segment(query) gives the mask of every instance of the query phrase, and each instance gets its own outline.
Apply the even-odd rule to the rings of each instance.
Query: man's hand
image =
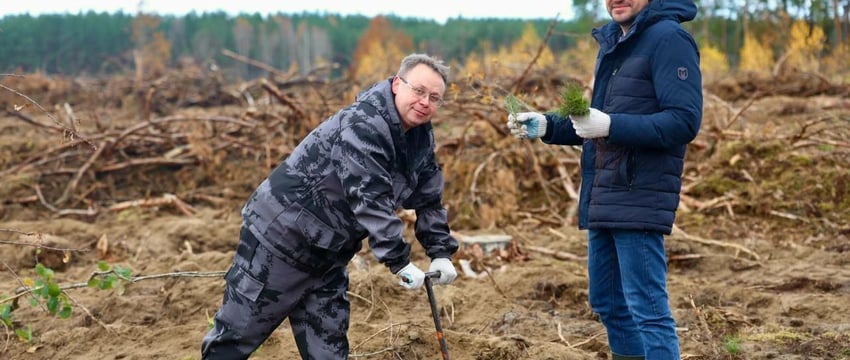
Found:
[[[449,284],[457,277],[457,273],[450,259],[444,258],[436,258],[431,261],[429,272],[440,272],[440,278],[435,280],[435,284],[445,285]]]
[[[547,121],[545,115],[535,112],[522,112],[515,114],[510,114],[508,117],[507,125],[510,130],[512,135],[518,138],[533,139],[545,136],[547,124]]]
[[[400,277],[400,285],[408,289],[415,290],[421,288],[424,283],[425,277],[424,272],[411,262],[395,274]]]
[[[610,125],[611,121],[610,116],[594,108],[590,108],[590,111],[588,115],[581,116],[577,115],[570,115],[571,120],[576,133],[579,137],[590,139],[594,138],[605,137],[609,135]]]

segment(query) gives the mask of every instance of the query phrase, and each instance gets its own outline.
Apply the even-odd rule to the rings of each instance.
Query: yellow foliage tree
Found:
[[[499,76],[514,76],[522,73],[540,51],[540,56],[536,59],[535,66],[540,67],[549,67],[555,64],[555,57],[551,50],[546,46],[532,24],[528,23],[525,27],[521,37],[508,48],[500,48],[498,52],[495,56],[493,54],[485,55],[485,63],[495,65],[489,69],[488,74]]]
[[[484,59],[479,54],[475,52],[471,52],[466,56],[465,61],[463,65],[463,76],[471,78],[476,78],[481,79],[485,74],[485,68]]]
[[[132,23],[132,40],[135,46],[133,52],[136,68],[136,82],[144,80],[158,77],[162,75],[170,62],[171,54],[171,45],[164,35],[161,31],[156,30],[160,23],[160,18],[142,13],[138,13]]]
[[[412,38],[398,30],[393,28],[387,19],[382,16],[377,16],[372,19],[368,28],[359,40],[349,72],[349,76],[352,80],[370,83],[383,79],[397,71],[400,60],[414,48]]]
[[[821,72],[826,75],[834,81],[838,83],[850,83],[850,65],[847,60],[850,56],[850,44],[842,44],[833,48],[831,54],[820,62],[822,62],[822,67]]]
[[[787,65],[802,71],[818,71],[820,55],[824,48],[824,43],[826,39],[824,31],[819,27],[811,28],[804,20],[797,20],[792,24],[790,38],[786,47],[787,57]]]
[[[761,42],[751,33],[746,33],[744,40],[744,44],[740,52],[741,59],[738,68],[739,71],[765,72],[771,72],[775,62],[771,48],[768,45]]]
[[[704,82],[712,82],[728,74],[730,69],[729,63],[726,54],[716,47],[711,45],[705,45],[700,48],[700,68]]]
[[[585,38],[577,41],[576,46],[568,49],[563,52],[558,63],[559,68],[569,76],[577,79],[581,79],[585,85],[589,85],[593,78],[598,47],[595,41]]]

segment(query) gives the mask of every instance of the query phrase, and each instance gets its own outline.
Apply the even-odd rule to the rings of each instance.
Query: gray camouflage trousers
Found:
[[[222,305],[215,315],[213,328],[206,334],[201,344],[202,359],[247,359],[271,334],[284,320],[288,317],[299,352],[303,360],[347,359],[349,350],[347,335],[350,315],[350,304],[346,292],[348,288],[348,275],[345,267],[336,267],[321,275],[310,274],[292,266],[270,252],[250,231],[243,227],[238,247],[231,267],[225,276],[226,286]]]

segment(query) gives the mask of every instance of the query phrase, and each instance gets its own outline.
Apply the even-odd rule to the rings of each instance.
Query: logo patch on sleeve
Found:
[[[681,80],[687,80],[688,76],[688,69],[685,67],[679,67],[677,70],[677,77]]]

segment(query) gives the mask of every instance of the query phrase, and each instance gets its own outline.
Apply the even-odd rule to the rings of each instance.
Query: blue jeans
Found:
[[[666,285],[667,268],[663,234],[656,232],[606,229],[602,230],[588,230],[588,241],[589,301],[593,311],[598,314],[607,331],[609,346],[612,353],[627,356],[643,356],[647,359],[658,360],[679,359],[680,354],[674,319],[671,313]]]

